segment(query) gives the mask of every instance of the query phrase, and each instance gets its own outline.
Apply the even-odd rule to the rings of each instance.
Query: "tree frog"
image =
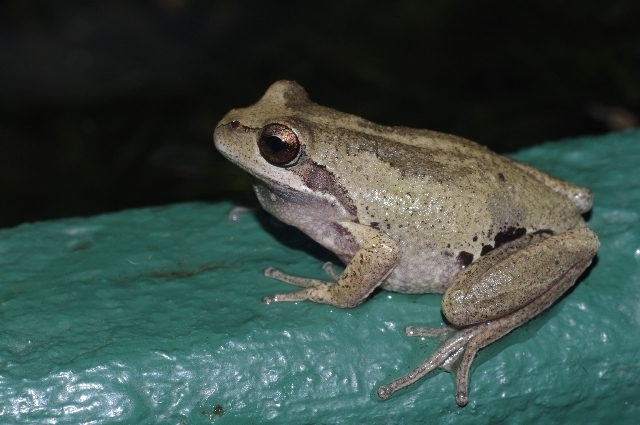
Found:
[[[381,400],[417,381],[438,367],[456,373],[456,402],[461,406],[467,405],[470,367],[478,350],[499,339],[542,312],[571,287],[590,264],[600,245],[596,234],[586,227],[581,215],[591,209],[593,196],[588,189],[564,182],[527,165],[499,155],[472,141],[434,131],[384,126],[313,103],[300,85],[290,81],[278,81],[251,107],[231,110],[214,129],[214,144],[224,156],[253,176],[255,193],[264,209],[284,222],[297,227],[340,258],[347,266],[339,276],[328,266],[329,281],[291,276],[270,267],[265,275],[303,288],[295,292],[267,296],[264,303],[307,300],[350,309],[364,302],[376,287],[402,293],[443,293],[442,311],[450,326],[449,338],[415,370],[377,389]],[[435,337],[443,332],[429,328],[406,327],[406,335]]]

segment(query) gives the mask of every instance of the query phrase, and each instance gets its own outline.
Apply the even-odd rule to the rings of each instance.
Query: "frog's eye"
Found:
[[[258,141],[259,150],[264,159],[270,163],[277,166],[287,166],[292,165],[298,158],[301,149],[301,145],[297,136],[292,129],[284,125],[274,123],[264,127]]]

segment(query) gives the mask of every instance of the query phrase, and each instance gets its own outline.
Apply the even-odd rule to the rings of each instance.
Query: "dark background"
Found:
[[[453,0],[384,2],[339,0],[316,2],[242,0],[226,1],[159,0],[146,2],[112,1],[13,1],[0,4],[0,228],[34,220],[112,211],[124,208],[192,200],[237,199],[247,195],[248,179],[216,152],[211,141],[214,125],[230,108],[246,106],[258,100],[269,85],[277,79],[295,79],[306,88],[313,101],[384,124],[420,127],[458,134],[504,153],[547,140],[611,131],[637,125],[640,108],[640,2],[633,0],[587,0],[505,1]]]

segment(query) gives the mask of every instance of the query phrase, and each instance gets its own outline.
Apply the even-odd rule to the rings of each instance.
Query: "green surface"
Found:
[[[402,295],[381,291],[361,306],[349,311],[307,302],[263,305],[261,296],[290,289],[287,285],[262,277],[261,270],[272,265],[294,274],[323,277],[320,265],[327,255],[301,234],[262,214],[243,213],[236,223],[226,218],[232,204],[186,204],[128,211],[89,218],[27,224],[0,232],[0,423],[250,424],[255,423],[449,423],[464,424],[503,423],[629,423],[639,418],[640,322],[640,130],[548,144],[518,153],[516,157],[595,191],[595,205],[588,224],[598,233],[602,244],[595,265],[571,292],[541,316],[479,353],[472,376],[469,406],[456,406],[450,373],[436,373],[382,403],[375,396],[375,388],[415,366],[436,347],[432,341],[406,338],[401,331],[406,324],[440,325],[439,295]]]

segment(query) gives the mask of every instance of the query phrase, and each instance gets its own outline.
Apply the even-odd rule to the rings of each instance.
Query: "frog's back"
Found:
[[[428,130],[382,126],[353,115],[340,112],[305,100],[294,104],[293,114],[312,122],[311,127],[317,130],[309,147],[313,151],[311,157],[320,159],[323,166],[334,174],[359,206],[358,217],[360,221],[377,223],[383,217],[402,216],[396,224],[429,225],[446,221],[450,226],[441,230],[446,234],[468,228],[469,217],[477,217],[481,223],[472,230],[492,234],[511,227],[542,228],[550,226],[560,231],[582,224],[580,212],[568,198],[567,194],[561,195],[541,178],[545,174],[533,175],[531,166],[527,169],[477,143],[460,137]],[[566,183],[580,194],[589,191]],[[393,227],[393,223],[384,223],[384,227]],[[556,223],[568,223],[561,226]]]
[[[528,233],[543,231],[558,233],[585,225],[578,209],[567,197],[557,193],[515,162],[471,141],[434,132],[419,131],[412,135],[413,144],[407,144],[378,140],[375,154],[355,155],[352,170],[362,175],[360,187],[350,187],[348,192],[357,194],[358,219],[384,231],[399,241],[403,252],[403,262],[385,283],[384,288],[404,292],[443,292],[450,280],[459,270],[498,246]],[[376,169],[367,165],[375,162],[374,155],[379,161]],[[359,148],[357,143],[348,149]],[[361,145],[359,149],[368,149]]]
[[[510,232],[548,230],[559,232],[583,225],[580,213],[567,197],[558,194],[508,158],[496,154],[485,147],[469,140],[426,130],[415,130],[385,126],[386,131],[376,131],[363,137],[362,133],[344,129],[340,132],[344,142],[338,147],[331,145],[336,163],[326,162],[328,169],[338,175],[349,193],[353,195],[360,222],[370,223],[405,240],[423,239],[427,243],[463,246],[479,253],[483,246],[494,244],[496,236]],[[325,158],[332,153],[327,151]]]

